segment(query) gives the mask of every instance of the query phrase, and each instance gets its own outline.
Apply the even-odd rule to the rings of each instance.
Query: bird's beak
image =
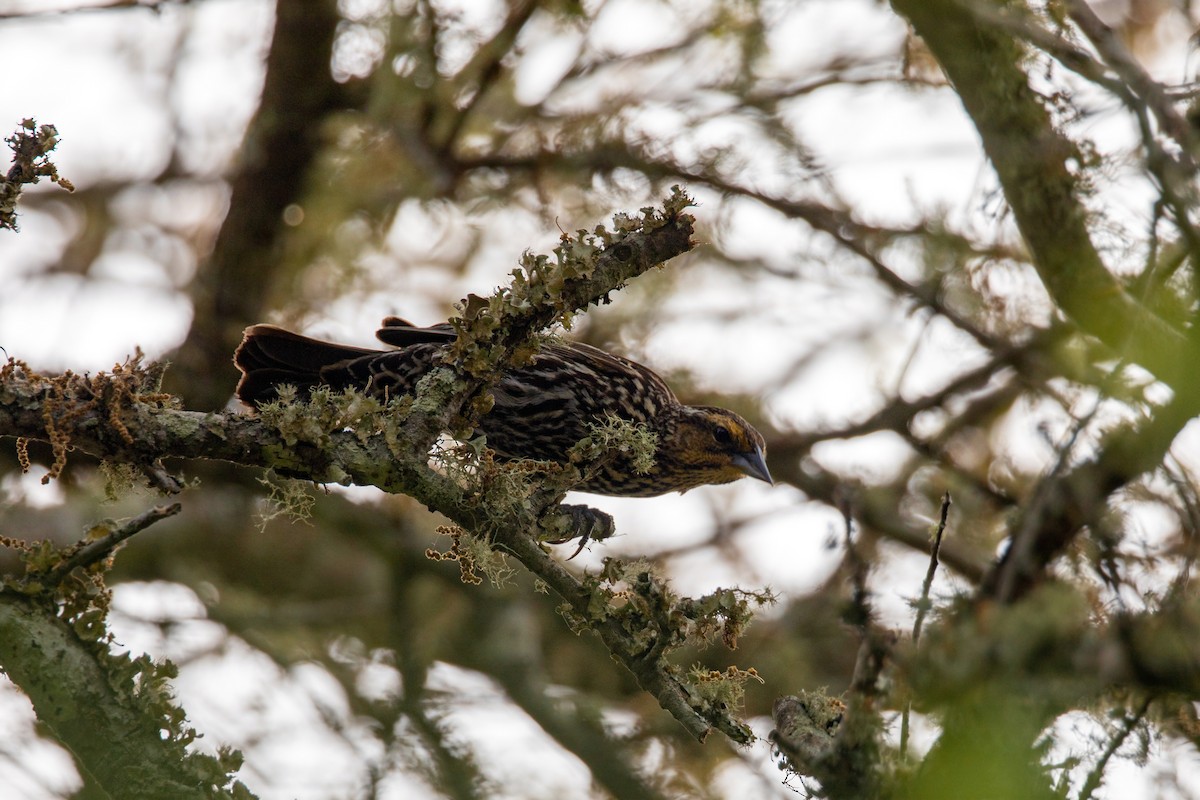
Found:
[[[732,463],[742,472],[748,476],[762,480],[773,486],[774,482],[766,464],[762,448],[756,445],[753,451],[733,455]]]

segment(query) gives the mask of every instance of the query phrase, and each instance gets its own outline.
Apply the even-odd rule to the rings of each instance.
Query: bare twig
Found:
[[[921,35],[955,87],[982,140],[984,149],[996,171],[1017,225],[1032,254],[1032,262],[1049,293],[1063,313],[1086,332],[1144,367],[1175,388],[1186,384],[1192,371],[1188,360],[1180,357],[1187,347],[1181,332],[1128,294],[1103,259],[1090,234],[1079,180],[1070,167],[1080,159],[1078,147],[1056,128],[1042,97],[1032,88],[1022,63],[1024,52],[1011,35],[979,19],[970,5],[953,0],[893,0],[893,7],[909,19],[917,33]]]
[[[869,566],[853,542],[853,520],[848,503],[844,503],[842,509],[846,528],[845,535],[848,564],[850,568],[853,591],[850,608],[846,620],[860,630],[861,641],[848,690],[850,696],[849,715],[873,710],[873,702],[878,692],[878,679],[895,638],[892,633],[881,628],[874,623],[870,600],[870,592],[866,584]],[[839,733],[839,739],[855,738],[855,734],[848,734],[844,726]]]
[[[182,480],[169,472],[159,459],[142,467],[142,471],[152,485],[156,487],[165,494],[170,495],[176,494],[183,490],[184,484]]]
[[[1128,88],[1118,80],[1112,77],[1108,69],[1088,51],[1078,46],[1064,36],[1048,29],[1025,7],[1002,6],[986,2],[974,2],[969,5],[970,12],[979,19],[1028,43],[1057,61],[1063,66],[1081,77],[1119,96],[1128,95]]]
[[[918,643],[923,624],[930,605],[929,596],[932,584],[939,562],[939,552],[947,523],[948,513],[952,503],[949,492],[945,492],[942,499],[939,522],[937,526],[932,544],[930,562],[923,582],[920,600],[918,601],[912,636],[914,645]]]
[[[1089,773],[1079,794],[1077,800],[1089,800],[1102,783],[1104,770],[1112,757],[1133,732],[1145,717],[1153,698],[1148,697],[1144,700],[1133,714],[1126,717],[1121,728],[1109,743],[1093,768]]]
[[[1195,137],[1195,133],[1167,95],[1165,88],[1148,74],[1124,46],[1115,32],[1098,17],[1093,9],[1083,0],[1067,0],[1067,9],[1071,18],[1108,64],[1121,77],[1121,85],[1129,87],[1153,113],[1160,128],[1180,145],[1177,155],[1180,164],[1193,172],[1196,166],[1191,155]]]
[[[91,5],[83,5],[71,8],[44,9],[30,9],[17,12],[8,12],[0,13],[0,20],[23,19],[58,16],[116,10],[134,10],[143,9],[151,11],[159,11],[165,5],[186,5],[190,0],[109,0],[107,2]]]
[[[1035,487],[1032,497],[1025,505],[1020,526],[1012,535],[1008,551],[1003,559],[1012,566],[1001,574],[996,590],[996,597],[1004,602],[1013,599],[1018,585],[1023,578],[1031,576],[1043,565],[1034,563],[1035,541],[1043,525],[1043,517],[1047,509],[1056,505],[1061,500],[1058,496],[1062,484],[1059,478],[1065,474],[1079,436],[1085,431],[1100,409],[1102,398],[1098,398],[1092,408],[1076,422],[1064,443],[1059,446],[1058,457],[1053,466]]]
[[[927,526],[909,521],[895,511],[900,502],[896,493],[891,491],[868,490],[861,493],[852,512],[861,526],[915,550],[928,553],[930,544]],[[796,459],[772,460],[772,473],[778,482],[786,482],[798,488],[809,497],[835,507],[841,508],[841,496],[845,491],[848,479],[820,466],[816,461]],[[944,544],[939,557],[940,563],[954,570],[972,583],[978,583],[985,577],[988,567],[982,556],[956,539]]]
[[[156,522],[178,514],[183,507],[179,502],[166,506],[156,506],[136,516],[118,528],[110,529],[109,533],[100,538],[86,544],[50,569],[45,575],[45,580],[52,585],[57,584],[75,569],[87,567],[107,557],[118,545]]]
[[[826,797],[880,797],[881,767],[879,733],[882,727],[875,705],[879,693],[878,678],[895,638],[891,634],[872,623],[866,584],[867,565],[853,544],[853,519],[847,502],[839,504],[845,521],[846,557],[854,592],[845,620],[861,631],[862,639],[850,685],[843,699],[827,697],[823,692],[804,692],[777,700],[772,711],[776,726],[770,739],[798,773],[815,777],[821,784]]]
[[[916,614],[912,634],[913,647],[918,644],[925,617],[931,605],[929,598],[931,587],[939,562],[939,553],[947,522],[948,514],[951,504],[951,496],[947,491],[942,498],[940,517],[933,539],[929,565],[922,586],[921,594],[916,606]],[[899,750],[902,757],[906,757],[908,752],[909,722],[911,702],[907,702],[902,714]]]
[[[1157,180],[1162,197],[1171,210],[1176,225],[1193,256],[1200,254],[1200,237],[1195,232],[1189,211],[1195,204],[1196,194],[1193,182],[1197,172],[1197,164],[1193,156],[1197,142],[1196,133],[1176,107],[1162,85],[1153,79],[1127,50],[1114,31],[1101,20],[1084,0],[1068,0],[1066,5],[1071,18],[1089,40],[1108,65],[1121,79],[1116,82],[1120,89],[1114,92],[1134,114],[1138,121],[1143,145],[1146,151],[1148,169]],[[1178,146],[1169,150],[1160,141],[1150,121],[1151,115],[1159,130],[1175,141]]]

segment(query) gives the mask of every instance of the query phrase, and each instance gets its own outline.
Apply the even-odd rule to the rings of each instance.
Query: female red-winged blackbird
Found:
[[[601,495],[652,496],[708,484],[728,483],[746,475],[772,482],[764,458],[764,438],[739,415],[719,407],[682,405],[662,379],[645,366],[581,343],[545,345],[528,365],[508,371],[493,389],[495,405],[478,425],[499,459],[567,460],[567,451],[590,433],[589,427],[611,415],[643,425],[658,437],[654,467],[640,475],[626,458],[616,458],[575,488]],[[278,387],[288,383],[303,393],[320,384],[337,389],[352,387],[378,395],[396,397],[413,392],[418,380],[430,369],[439,350],[456,337],[448,324],[421,329],[399,318],[388,317],[376,337],[398,350],[380,351],[314,340],[269,324],[248,327],[233,360],[243,374],[236,391],[239,398],[252,406],[276,399]]]

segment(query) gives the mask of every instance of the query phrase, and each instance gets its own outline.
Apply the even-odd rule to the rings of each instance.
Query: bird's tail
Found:
[[[259,324],[245,328],[243,339],[235,353],[233,362],[243,374],[236,388],[236,396],[245,403],[255,406],[277,399],[279,386],[286,384],[296,387],[302,397],[312,388],[323,383],[322,370],[351,359],[374,354],[379,351],[333,343],[306,337],[273,325]]]

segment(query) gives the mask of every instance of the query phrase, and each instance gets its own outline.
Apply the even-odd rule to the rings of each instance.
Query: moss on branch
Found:
[[[225,747],[214,757],[187,749],[198,735],[174,700],[169,682],[178,675],[175,665],[120,651],[106,625],[112,595],[103,581],[115,548],[128,538],[180,510],[179,504],[151,509],[122,524],[108,521],[95,525],[81,541],[61,550],[46,540],[27,542],[7,537],[0,538],[0,544],[17,552],[25,574],[4,576],[0,583],[0,667],[28,695],[40,722],[74,755],[86,787],[80,796],[139,798],[222,798],[240,800],[253,796],[234,776],[241,765],[241,754]]]

